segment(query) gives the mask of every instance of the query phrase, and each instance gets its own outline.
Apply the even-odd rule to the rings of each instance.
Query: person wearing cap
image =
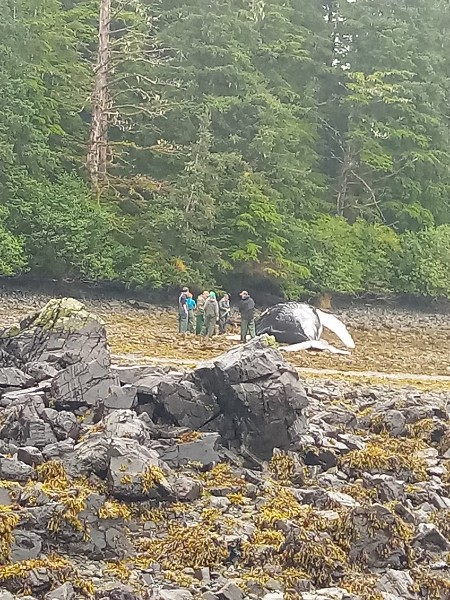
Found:
[[[183,287],[180,294],[178,301],[178,313],[179,333],[186,334],[188,327],[188,318],[187,295],[189,292],[189,288]]]
[[[247,334],[249,334],[251,339],[256,336],[255,325],[255,303],[247,291],[243,290],[240,294],[241,299],[240,303],[239,308],[241,319],[241,343],[246,343],[247,339]]]
[[[204,322],[202,330],[202,335],[208,337],[212,337],[215,333],[216,327],[216,323],[219,317],[219,308],[215,293],[211,291],[208,298],[205,303],[204,308]]]
[[[226,292],[218,303],[219,307],[219,330],[220,334],[226,334],[226,327],[230,314],[230,307],[229,296]]]
[[[202,331],[204,322],[204,307],[207,300],[209,296],[209,291],[204,291],[198,296],[197,300],[196,323],[196,335],[200,335]]]

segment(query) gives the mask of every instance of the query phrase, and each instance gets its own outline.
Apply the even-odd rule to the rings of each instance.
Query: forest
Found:
[[[226,289],[228,285],[267,286],[293,299],[307,292],[386,293],[450,296],[450,54],[448,50],[450,6],[446,0],[119,0],[0,0],[0,274],[10,276],[27,273],[42,277],[119,282],[136,289],[163,289],[186,284]]]

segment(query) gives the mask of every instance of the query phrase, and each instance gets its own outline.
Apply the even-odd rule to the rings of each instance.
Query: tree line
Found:
[[[143,288],[164,288],[181,284],[226,287],[232,281],[274,286],[291,298],[307,292],[399,292],[450,296],[450,155],[449,151],[450,57],[446,47],[450,26],[450,7],[445,0],[214,0],[25,0],[0,0],[0,266],[0,273],[10,276],[27,271],[44,276],[116,281]]]

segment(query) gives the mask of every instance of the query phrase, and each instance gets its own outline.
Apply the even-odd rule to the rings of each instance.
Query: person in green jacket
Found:
[[[206,337],[211,337],[215,334],[216,328],[216,323],[219,317],[219,308],[215,293],[210,291],[209,297],[206,301],[204,307],[204,322],[202,330],[202,335]]]
[[[241,317],[241,343],[246,343],[247,335],[248,333],[251,339],[256,336],[255,327],[255,303],[247,291],[242,291],[240,294],[241,300],[239,308]]]
[[[197,299],[196,322],[196,334],[199,335],[201,334],[204,322],[204,307],[207,300],[209,296],[209,291],[203,291],[203,293],[199,295]]]

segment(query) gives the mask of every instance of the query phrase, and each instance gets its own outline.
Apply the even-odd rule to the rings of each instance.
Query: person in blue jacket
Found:
[[[186,301],[188,312],[188,320],[187,331],[190,333],[195,334],[196,328],[196,317],[195,313],[196,307],[196,302],[193,298],[192,293],[188,292]]]

